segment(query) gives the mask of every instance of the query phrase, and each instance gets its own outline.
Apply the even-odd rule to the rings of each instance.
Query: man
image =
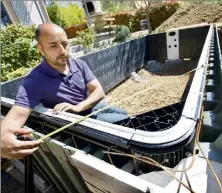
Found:
[[[54,113],[66,111],[82,115],[86,115],[105,106],[102,104],[98,104],[105,95],[101,85],[91,71],[86,63],[79,59],[73,59],[69,58],[67,36],[64,30],[60,27],[52,23],[45,23],[38,26],[36,30],[36,38],[38,42],[38,48],[44,59],[42,63],[32,70],[30,74],[24,79],[23,84],[20,88],[16,98],[15,106],[20,108],[24,107],[23,111],[25,114],[25,119],[27,119],[31,109],[35,108],[35,106],[41,103],[45,107],[53,109]],[[93,117],[100,120],[110,122],[115,122],[127,118],[127,112],[121,109],[112,107]]]
[[[36,38],[38,42],[38,48],[45,60],[32,70],[28,76],[24,79],[23,83],[18,92],[15,103],[3,122],[4,131],[11,131],[11,129],[20,128],[24,125],[32,110],[40,103],[47,108],[52,108],[55,113],[66,111],[82,115],[86,115],[105,106],[102,104],[98,104],[104,96],[104,92],[100,83],[95,77],[85,62],[79,59],[73,60],[68,57],[68,45],[67,36],[63,29],[52,23],[45,23],[38,26],[36,30]],[[119,121],[128,117],[127,112],[118,108],[110,108],[92,117],[103,121],[112,122]],[[7,135],[9,135],[19,133],[14,131]],[[19,132],[24,131],[19,129],[18,129]],[[36,142],[37,144],[41,142]]]
[[[36,30],[36,38],[38,42],[38,48],[44,59],[42,63],[32,70],[28,76],[24,79],[23,83],[18,92],[16,99],[15,104],[5,118],[1,123],[1,137],[2,144],[1,148],[2,152],[2,157],[11,158],[21,158],[34,152],[42,142],[40,141],[20,141],[16,139],[16,134],[29,134],[31,131],[22,128],[29,116],[32,110],[40,103],[47,108],[52,108],[55,114],[62,111],[67,111],[81,115],[85,115],[104,107],[105,105],[99,102],[104,96],[104,92],[100,83],[95,77],[85,62],[81,60],[73,60],[68,57],[68,45],[67,36],[63,29],[52,23],[45,23],[38,26]],[[111,122],[119,121],[128,117],[127,112],[121,109],[112,107],[105,110],[94,116],[93,118],[104,121]]]

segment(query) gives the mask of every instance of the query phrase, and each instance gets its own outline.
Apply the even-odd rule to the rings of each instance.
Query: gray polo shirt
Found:
[[[70,68],[67,75],[62,74],[51,67],[45,60],[32,70],[28,76],[24,79],[23,83],[20,87],[16,98],[15,105],[21,106],[32,109],[40,103],[47,108],[54,108],[55,105],[60,103],[65,102],[75,105],[79,103],[87,98],[87,89],[86,84],[92,81],[95,77],[92,73],[87,64],[83,61],[79,59],[68,59]]]

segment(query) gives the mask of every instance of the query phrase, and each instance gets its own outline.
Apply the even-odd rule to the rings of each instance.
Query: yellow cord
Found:
[[[160,84],[155,86],[154,86],[150,88],[148,88],[137,93],[128,97],[122,99],[116,102],[111,105],[108,105],[103,108],[96,111],[75,121],[68,124],[48,134],[39,139],[39,140],[43,140],[42,141],[47,138],[50,137],[55,134],[58,133],[63,130],[69,127],[77,124],[85,120],[93,115],[94,115],[108,108],[113,105],[115,105],[129,99],[134,97],[140,94],[149,91],[147,90],[151,90],[159,86],[160,86]]]
[[[207,163],[209,166],[216,181],[218,185],[221,192],[222,192],[222,185],[215,171],[214,170],[214,169],[208,158],[207,158],[200,145],[199,140],[196,139],[196,142],[203,156],[207,162]]]
[[[152,162],[145,160],[149,157],[135,155],[131,154],[122,153],[110,152],[103,151],[103,153],[111,154],[116,155],[131,157],[132,158],[146,163],[154,165],[161,168],[166,172],[172,177],[176,180],[186,188],[193,193],[195,192],[191,189],[185,184],[180,180],[173,175],[168,169],[167,167],[163,166],[154,160],[152,159]],[[150,159],[151,161],[151,158],[149,158]],[[144,158],[146,159],[143,159]]]
[[[47,138],[50,137],[55,134],[58,133],[63,130],[69,127],[79,123],[85,120],[93,115],[94,115],[110,107],[111,106],[113,106],[120,103],[124,101],[132,98],[142,93],[146,92],[162,85],[159,84],[150,88],[145,89],[128,97],[122,99],[118,101],[113,103],[112,105],[110,104],[105,107],[94,112],[88,115],[81,118],[74,122],[72,122],[48,134],[39,139],[39,140],[43,140],[42,141]],[[202,68],[202,67],[200,68],[196,68],[188,72],[187,72],[183,74],[187,74],[189,73],[197,70]]]
[[[222,186],[220,181],[209,160],[205,155],[201,147],[200,146],[199,141],[200,133],[202,125],[203,112],[203,108],[202,106],[201,114],[201,118],[197,127],[197,130],[195,138],[195,143],[193,151],[192,160],[190,165],[186,168],[182,170],[176,170],[162,165],[157,162],[153,159],[145,156],[134,155],[132,154],[120,153],[103,151],[103,153],[111,154],[115,155],[119,155],[131,157],[138,160],[161,168],[175,179],[184,186],[191,191],[183,182],[178,179],[171,173],[168,171],[179,172],[185,172],[187,171],[193,166],[195,158],[195,148],[196,144],[197,144],[209,166],[219,187],[221,192],[222,192]]]
[[[138,156],[129,154],[110,152],[105,152],[103,153],[112,154],[126,156],[131,157],[138,160],[154,165],[161,168],[176,180],[186,188],[192,192],[193,193],[195,192],[191,189],[185,184],[180,180],[173,175],[169,170],[171,171],[178,172],[185,172],[187,171],[193,166],[195,157],[195,147],[194,147],[191,164],[186,168],[182,170],[177,170],[166,167],[160,164],[154,160],[148,157],[142,156]],[[156,86],[146,89],[135,94],[120,100],[116,102],[111,105],[107,105],[107,106],[86,116],[81,118],[74,122],[72,122],[40,138],[40,140],[42,140],[46,139],[59,132],[69,127],[79,123],[96,114],[108,108],[113,105],[115,105],[129,99],[134,97],[149,90],[153,89],[161,85],[156,85]],[[197,133],[196,138],[195,136],[195,141],[198,145],[203,155],[211,169],[214,176],[220,188],[220,189],[222,193],[222,186],[210,162],[203,152],[199,144],[199,140],[200,130],[201,126],[198,126]],[[188,72],[187,72],[183,74],[187,74],[189,73],[197,70],[202,69],[202,67],[200,68],[196,68]]]

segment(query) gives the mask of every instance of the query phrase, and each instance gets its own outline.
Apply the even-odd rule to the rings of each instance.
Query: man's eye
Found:
[[[53,45],[49,47],[54,48],[57,47],[55,46],[57,45]]]
[[[69,43],[64,43],[62,44],[64,48],[66,48],[68,44]]]

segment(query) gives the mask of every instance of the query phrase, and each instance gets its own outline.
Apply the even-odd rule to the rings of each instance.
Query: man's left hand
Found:
[[[54,113],[63,112],[69,111],[71,112],[78,113],[82,111],[80,107],[81,106],[75,105],[74,105],[67,103],[64,102],[64,103],[57,104],[54,108],[53,111]]]

